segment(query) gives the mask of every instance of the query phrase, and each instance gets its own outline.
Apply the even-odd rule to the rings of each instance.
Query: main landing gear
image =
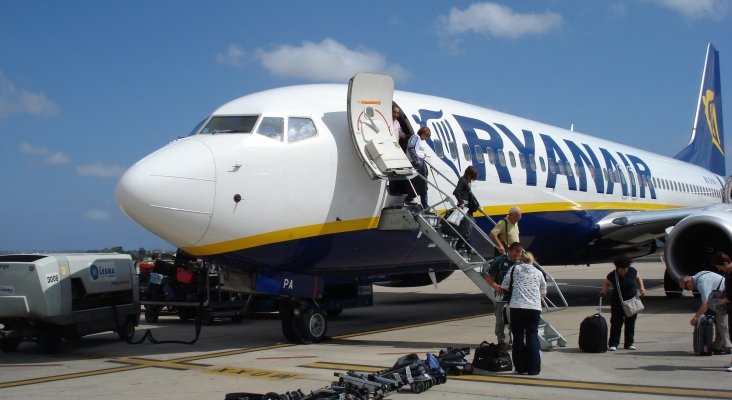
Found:
[[[282,330],[285,337],[288,341],[300,344],[308,344],[321,342],[325,339],[327,328],[327,316],[325,311],[316,305],[292,300],[288,300],[280,303],[280,313],[282,324]]]

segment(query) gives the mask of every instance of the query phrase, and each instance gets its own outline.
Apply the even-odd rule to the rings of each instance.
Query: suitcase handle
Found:
[[[603,297],[601,294],[599,297],[598,314],[602,314],[602,303]]]

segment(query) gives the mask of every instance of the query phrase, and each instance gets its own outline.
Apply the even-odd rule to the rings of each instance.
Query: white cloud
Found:
[[[108,212],[102,210],[96,209],[92,209],[83,214],[83,218],[94,221],[105,221],[110,219],[110,216]]]
[[[34,145],[23,141],[19,146],[20,153],[29,157],[35,161],[41,160],[42,163],[46,165],[59,165],[68,164],[70,161],[70,157],[66,154],[60,151],[53,151],[45,147]]]
[[[527,35],[540,35],[561,27],[562,23],[562,16],[558,13],[547,11],[543,13],[517,13],[508,7],[494,3],[474,3],[464,10],[452,7],[449,15],[440,17],[440,21],[445,25],[440,30],[446,35],[458,35],[468,33],[484,34],[489,36],[515,39]]]
[[[260,49],[256,51],[256,57],[265,69],[280,77],[302,79],[314,81],[345,82],[358,72],[365,71],[386,73],[397,79],[406,79],[409,75],[407,71],[397,64],[391,64],[378,52],[362,48],[350,49],[330,38],[326,38],[320,43],[304,42],[299,47],[287,45],[283,45],[269,51]]]
[[[89,176],[105,178],[116,178],[121,176],[124,171],[124,168],[116,164],[110,165],[105,165],[99,162],[93,164],[83,165],[77,166],[76,170],[78,175],[85,176]]]
[[[17,87],[0,72],[0,118],[5,118],[13,114],[19,114],[23,113],[41,116],[53,116],[59,114],[59,107],[42,93],[35,93],[25,89]]]
[[[681,14],[686,18],[697,19],[702,19],[707,18],[718,19],[725,15],[729,9],[729,3],[724,0],[654,0],[659,5],[668,8]]]
[[[218,63],[232,66],[237,67],[242,66],[246,58],[247,54],[245,50],[240,46],[236,44],[231,44],[228,48],[226,52],[217,54],[216,59]]]

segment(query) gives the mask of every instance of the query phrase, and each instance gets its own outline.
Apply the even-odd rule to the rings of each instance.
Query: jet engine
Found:
[[[680,290],[677,284],[679,278],[684,275],[692,275],[702,270],[711,268],[710,259],[713,254],[720,250],[732,255],[732,213],[721,211],[706,211],[688,216],[675,225],[667,239],[665,249],[665,260],[667,268],[664,280],[664,286],[667,296],[674,297],[674,293]]]

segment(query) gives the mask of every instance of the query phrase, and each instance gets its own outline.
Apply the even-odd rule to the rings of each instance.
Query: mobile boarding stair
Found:
[[[435,184],[427,180],[430,187],[438,191],[443,198],[426,210],[417,210],[418,207],[404,206],[385,208],[382,212],[378,229],[383,230],[420,230],[419,235],[425,234],[433,243],[441,251],[494,303],[496,302],[494,289],[485,281],[484,277],[491,260],[487,260],[468,242],[468,247],[476,254],[471,254],[465,250],[456,250],[455,246],[459,238],[441,233],[440,226],[445,217],[431,211],[437,206],[448,203],[458,212],[465,213],[457,207],[452,198]],[[565,347],[567,343],[561,334],[541,314],[539,328],[539,337],[542,350],[549,350],[556,346]],[[548,288],[554,287],[564,305],[558,307],[546,297],[543,301],[545,311],[555,311],[567,307],[567,303],[556,282],[541,266],[535,264],[545,274]],[[480,235],[492,247],[496,247],[488,235],[472,219],[468,219],[472,225],[474,234]],[[432,173],[438,173],[446,180],[455,186],[450,180],[435,168],[431,168]],[[483,213],[487,219],[495,225],[494,221],[487,215]],[[434,282],[434,276],[431,272]]]

